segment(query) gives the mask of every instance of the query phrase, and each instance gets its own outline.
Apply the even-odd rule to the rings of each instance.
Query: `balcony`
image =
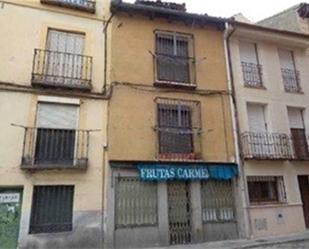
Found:
[[[54,51],[47,50],[35,49],[34,53],[32,73],[32,77],[31,81],[33,86],[65,88],[71,89],[86,90],[88,91],[91,90],[92,66],[92,57],[78,54],[74,54]]]
[[[283,68],[281,68],[282,79],[283,81],[285,91],[288,92],[301,93],[302,91],[300,84],[299,72],[293,69]]]
[[[95,9],[96,3],[94,0],[40,0],[42,4],[46,4],[58,6],[68,8],[75,9],[91,13],[95,13]]]
[[[154,60],[154,64],[155,86],[165,86],[193,88],[196,88],[195,71],[195,59],[190,57],[175,56],[171,55],[159,54],[153,55]]]
[[[245,159],[270,160],[309,160],[308,145],[308,137],[304,137],[305,142],[300,143],[299,141],[303,140],[284,133],[264,133],[250,132],[246,132],[241,134],[242,147],[242,154]]]
[[[242,69],[243,75],[244,85],[248,87],[259,88],[263,88],[262,73],[262,66],[259,64],[245,62],[241,62]]]
[[[174,161],[190,161],[201,160],[201,136],[200,111],[200,103],[196,101],[176,100],[174,99],[156,98],[157,108],[157,125],[153,128],[157,134],[157,160]]]
[[[25,127],[23,150],[21,168],[30,170],[51,169],[78,169],[83,170],[87,169],[88,162],[89,130],[81,130],[59,129]]]

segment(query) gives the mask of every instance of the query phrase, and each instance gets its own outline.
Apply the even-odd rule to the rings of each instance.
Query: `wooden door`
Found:
[[[303,205],[304,216],[305,220],[306,227],[309,228],[309,180],[308,176],[298,176],[298,180],[299,184],[300,192]]]

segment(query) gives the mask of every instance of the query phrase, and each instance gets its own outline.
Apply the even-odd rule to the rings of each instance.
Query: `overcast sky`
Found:
[[[176,2],[181,3],[185,2],[187,6],[188,12],[202,13],[206,13],[210,15],[222,17],[229,17],[240,12],[248,18],[254,22],[259,21],[265,18],[275,14],[294,5],[298,4],[306,1],[288,0],[227,0],[171,0],[172,2]],[[129,2],[135,2],[135,0],[123,0]]]

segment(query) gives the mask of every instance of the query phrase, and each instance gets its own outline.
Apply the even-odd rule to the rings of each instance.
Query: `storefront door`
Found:
[[[21,211],[22,189],[0,189],[0,248],[11,249],[16,249],[17,247],[18,236]]]
[[[307,176],[298,176],[299,188],[300,188],[301,198],[302,199],[304,215],[306,227],[309,228],[309,177]]]
[[[168,196],[169,218],[169,222],[170,244],[184,244],[191,243],[192,239],[191,215],[190,194],[190,187],[189,182],[182,182],[174,181],[168,183]]]

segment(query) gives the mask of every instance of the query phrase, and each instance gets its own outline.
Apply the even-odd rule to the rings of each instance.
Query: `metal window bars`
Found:
[[[222,181],[208,180],[210,181],[201,182],[201,191],[202,213],[202,219],[204,223],[217,223],[236,222],[236,213],[235,208],[233,188],[232,181]]]
[[[96,1],[92,0],[41,0],[41,3],[45,4],[56,5],[63,7],[76,9],[92,13],[95,13]]]
[[[282,79],[283,81],[285,91],[290,92],[294,92],[298,93],[302,91],[301,87],[300,86],[300,82],[299,71],[295,70],[296,69],[281,68]]]
[[[156,35],[156,51],[153,55],[154,62],[154,66],[155,84],[168,85],[188,86],[195,87],[196,84],[195,79],[195,60],[193,55],[192,40],[192,36],[188,36],[176,33],[158,32]]]
[[[32,73],[32,84],[42,86],[49,86],[62,87],[74,89],[87,90],[91,90],[92,68],[92,57],[83,55],[39,49],[35,49],[34,52],[33,64]]]
[[[56,185],[58,186],[34,186],[34,190],[33,194],[31,215],[30,226],[30,234],[43,233],[62,232],[67,231],[71,231],[72,229],[73,206],[74,186]]]
[[[23,151],[21,167],[24,169],[55,169],[53,168],[62,169],[68,168],[77,169],[86,169],[88,164],[89,136],[91,130],[56,129],[46,128],[40,128],[24,127],[24,136]]]
[[[158,203],[157,184],[153,182],[142,182],[136,177],[116,177],[115,196],[115,209],[116,213],[115,216],[115,220],[116,228],[130,227],[145,226],[154,226],[158,224]]]
[[[157,119],[157,123],[154,130],[157,132],[157,158],[161,160],[181,160],[179,161],[196,160],[201,159],[201,123],[200,102],[194,101],[172,99],[160,98],[156,98]]]
[[[260,64],[244,62],[242,61],[241,63],[243,75],[243,78],[245,86],[254,87],[260,88],[263,87],[262,74],[262,67]]]

